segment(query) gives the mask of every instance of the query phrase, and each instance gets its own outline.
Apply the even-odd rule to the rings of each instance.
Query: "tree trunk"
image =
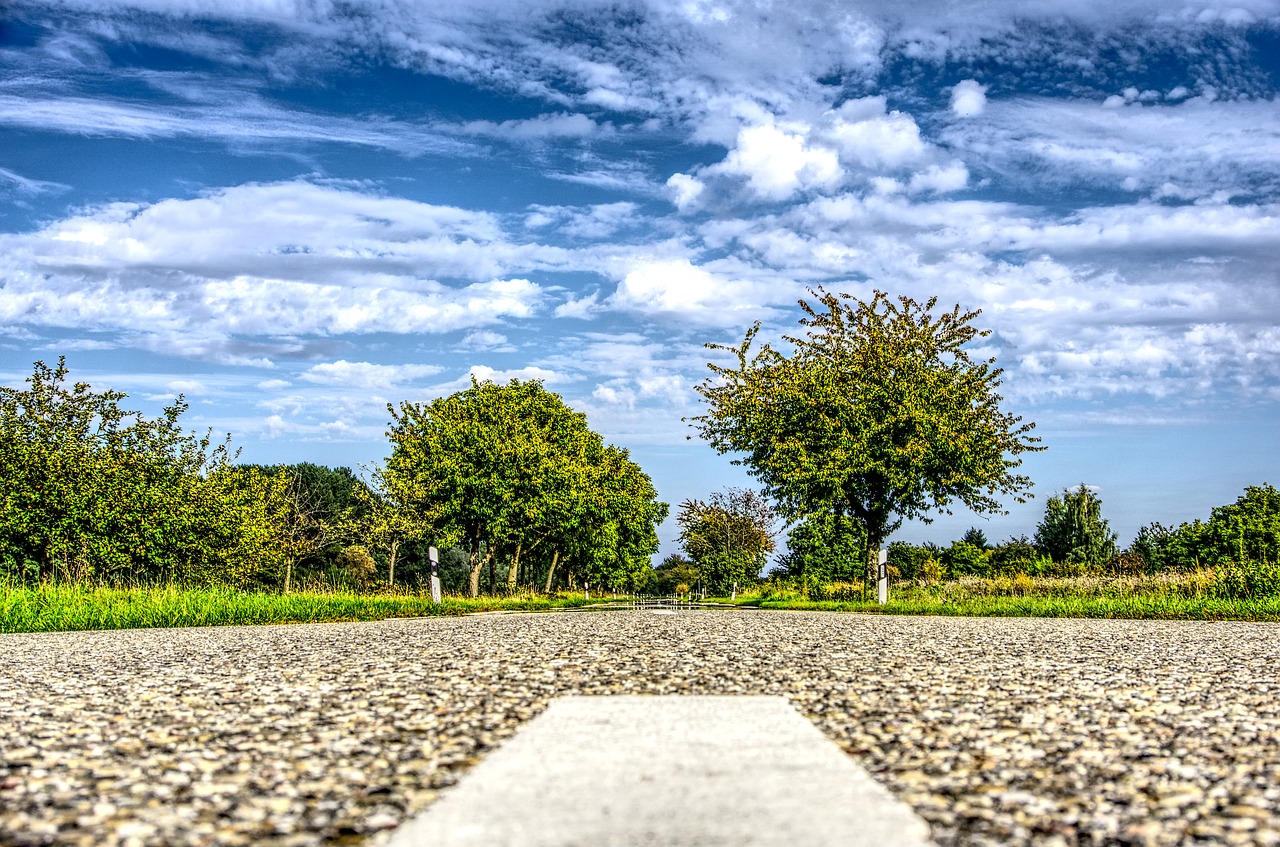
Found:
[[[292,559],[291,559],[286,562],[286,568],[283,592],[286,595],[290,593],[291,583]]]
[[[474,598],[478,596],[480,575],[485,562],[480,553],[480,533],[478,529],[471,532],[469,555],[469,595]],[[491,547],[488,551],[488,556],[492,555]]]
[[[879,553],[883,540],[883,529],[878,527],[867,527],[867,547],[866,570],[864,585],[864,597],[868,591],[874,591],[878,578]]]
[[[517,547],[508,570],[507,579],[507,588],[508,594],[514,594],[517,587],[519,562],[522,548],[522,543],[518,543]]]
[[[553,582],[556,566],[561,553],[558,549],[553,552],[553,558],[548,573],[546,583],[545,592],[550,594],[553,586]]]
[[[388,560],[389,564],[389,573],[388,580],[389,586],[394,587],[394,580],[395,566],[399,540],[394,538],[391,543]]]

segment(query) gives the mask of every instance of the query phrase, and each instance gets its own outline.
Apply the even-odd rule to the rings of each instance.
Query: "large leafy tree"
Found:
[[[769,504],[755,490],[731,489],[713,494],[707,501],[688,500],[681,504],[677,519],[681,530],[680,541],[685,553],[698,567],[705,585],[712,592],[727,593],[734,583],[745,584],[756,580],[770,553],[775,549],[772,527],[776,518]]]
[[[1048,499],[1044,515],[1036,530],[1034,541],[1036,548],[1051,558],[1053,562],[1088,567],[1099,567],[1115,555],[1117,537],[1101,514],[1101,498],[1082,483],[1074,490],[1067,490]]]
[[[819,289],[810,292],[815,302],[802,300],[804,336],[784,336],[789,354],[767,344],[754,348],[760,322],[749,329],[740,345],[707,345],[733,355],[731,366],[709,365],[713,375],[697,387],[706,404],[706,413],[692,418],[701,436],[721,453],[730,453],[757,478],[788,520],[821,511],[854,518],[866,533],[868,578],[883,540],[907,518],[929,519],[931,511],[947,511],[956,501],[978,513],[1001,512],[1000,496],[1009,495],[1023,503],[1031,480],[1015,473],[1021,453],[1040,449],[1033,425],[1000,409],[1001,372],[993,358],[973,358],[966,345],[991,333],[971,326],[979,311],[961,312],[959,306],[935,316],[936,297],[921,305],[908,297],[893,299],[879,290],[868,301]]]
[[[460,542],[469,552],[469,593],[478,595],[482,571],[502,560],[507,563],[506,584],[509,590],[518,585],[522,564],[528,574],[530,561],[543,561],[550,550],[547,584],[551,586],[561,557],[577,559],[586,579],[607,555],[634,564],[640,550],[656,549],[656,525],[665,515],[665,505],[658,503],[650,481],[622,451],[606,446],[599,435],[589,429],[586,418],[537,381],[513,380],[505,385],[474,381],[470,388],[424,405],[403,402],[398,410],[390,406],[392,453],[374,485],[396,509],[406,510],[415,537],[433,537],[441,548]]]
[[[127,395],[113,390],[96,391],[86,382],[70,383],[64,359],[52,367],[37,361],[26,388],[0,388],[0,574],[23,580],[46,579],[105,582],[212,582],[246,585],[271,572],[280,562],[284,486],[253,470],[234,467],[229,445],[183,431],[178,420],[187,406],[180,396],[154,420],[121,406]]]

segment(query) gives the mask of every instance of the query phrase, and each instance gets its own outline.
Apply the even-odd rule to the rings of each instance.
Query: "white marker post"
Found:
[[[441,604],[441,590],[440,581],[438,575],[438,553],[436,547],[429,547],[428,554],[431,570],[430,584],[431,590],[431,598],[433,603],[437,604]]]
[[[736,601],[736,595],[738,584],[737,582],[733,582],[733,588],[731,598],[731,602]]]
[[[881,548],[878,552],[878,581],[877,592],[879,605],[883,605],[887,603],[887,589],[888,585],[887,576],[887,550]]]

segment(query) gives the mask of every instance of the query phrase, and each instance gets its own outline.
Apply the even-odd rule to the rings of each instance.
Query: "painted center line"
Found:
[[[554,699],[547,710],[479,763],[422,815],[406,824],[390,839],[389,847],[462,847],[472,845],[530,845],[534,847],[633,847],[644,845],[773,845],[792,847],[865,844],[880,847],[928,847],[928,825],[886,790],[781,697],[683,696],[573,696]]]

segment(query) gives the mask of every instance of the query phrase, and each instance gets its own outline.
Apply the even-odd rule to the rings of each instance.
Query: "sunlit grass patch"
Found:
[[[441,604],[433,604],[427,596],[411,594],[361,594],[337,592],[301,592],[285,595],[274,593],[244,592],[226,588],[190,588],[175,586],[121,588],[94,586],[42,584],[30,587],[0,587],[0,633],[33,632],[355,621],[371,621],[392,618],[459,615],[478,611],[536,611],[583,605],[582,597],[443,598]]]

